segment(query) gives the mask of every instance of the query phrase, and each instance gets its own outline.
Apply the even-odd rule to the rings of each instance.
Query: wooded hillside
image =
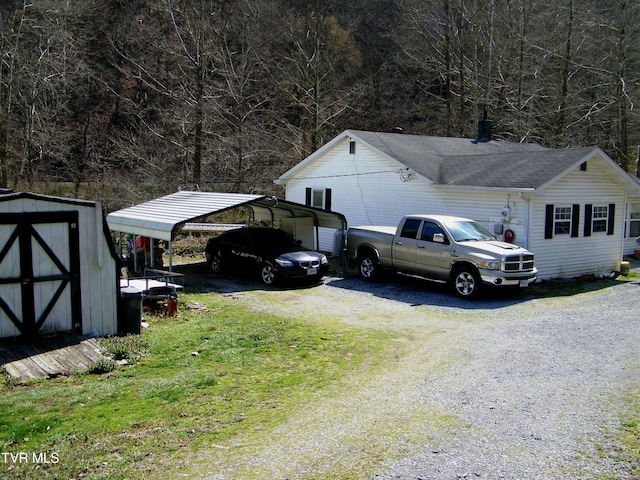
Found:
[[[406,133],[475,138],[478,121],[486,108],[495,138],[557,147],[598,145],[627,170],[635,172],[639,139],[636,103],[640,94],[640,6],[636,0],[37,0],[0,0],[0,186],[17,190],[70,195],[103,201],[108,211],[182,188],[221,191],[278,193],[271,181],[346,128],[386,131],[399,125]]]

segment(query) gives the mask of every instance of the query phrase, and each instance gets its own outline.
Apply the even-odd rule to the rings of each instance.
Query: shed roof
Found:
[[[339,229],[346,228],[346,218],[341,214],[262,195],[191,191],[182,191],[107,214],[107,222],[111,230],[168,241],[172,241],[184,224],[206,218],[211,215],[244,206],[251,209],[255,218],[278,221],[283,218],[302,217],[314,217],[314,225]]]

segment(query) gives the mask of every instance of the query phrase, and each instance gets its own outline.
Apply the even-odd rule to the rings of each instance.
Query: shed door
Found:
[[[0,337],[20,335],[31,336],[41,333],[72,331],[78,333],[82,332],[78,218],[78,211],[66,212],[46,212],[15,214],[0,214],[0,318],[1,326]]]

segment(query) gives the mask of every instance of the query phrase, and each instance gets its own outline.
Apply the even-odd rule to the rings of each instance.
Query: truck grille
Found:
[[[523,255],[513,255],[505,257],[503,261],[503,270],[508,272],[521,271],[532,271],[534,267],[534,255],[530,254],[525,254]]]

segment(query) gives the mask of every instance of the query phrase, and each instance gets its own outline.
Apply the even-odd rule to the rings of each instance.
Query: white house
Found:
[[[506,233],[510,240],[535,252],[541,279],[606,273],[618,270],[624,254],[633,253],[634,240],[640,228],[640,183],[620,168],[599,148],[548,149],[535,144],[488,141],[347,130],[281,176],[275,183],[286,186],[286,199],[336,211],[345,215],[349,225],[395,225],[404,214],[433,213],[465,216],[481,222],[501,238]],[[331,252],[334,232],[325,231],[317,248]]]
[[[626,205],[625,220],[624,245],[623,247],[625,255],[634,255],[635,257],[640,259],[640,196],[630,196]]]
[[[110,335],[118,333],[119,262],[99,203],[24,193],[1,192],[0,197],[0,338],[19,337],[27,338],[45,334],[62,333]]]

